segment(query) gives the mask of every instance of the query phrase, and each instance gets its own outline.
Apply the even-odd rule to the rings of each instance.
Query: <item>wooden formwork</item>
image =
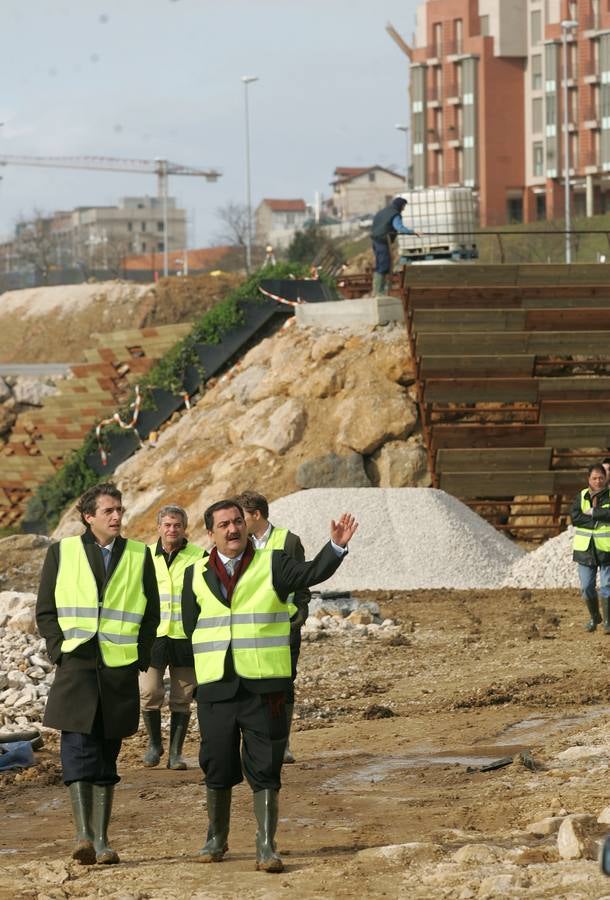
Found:
[[[610,446],[610,271],[603,266],[476,266],[405,269],[402,295],[409,342],[416,368],[418,405],[434,485],[458,496],[499,527],[525,537],[555,534],[566,525],[570,501],[586,482],[585,465],[606,455]]]

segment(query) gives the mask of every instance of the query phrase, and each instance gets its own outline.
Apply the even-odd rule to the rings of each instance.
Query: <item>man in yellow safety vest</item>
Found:
[[[143,719],[148,735],[148,746],[143,759],[144,766],[157,766],[164,751],[161,735],[161,710],[165,696],[164,675],[167,667],[170,674],[170,743],[167,768],[182,771],[188,767],[181,754],[190,718],[190,709],[195,684],[192,648],[182,626],[181,596],[184,571],[205,553],[204,549],[187,541],[186,534],[188,519],[186,511],[181,506],[165,505],[157,513],[158,541],[149,545],[155,568],[159,590],[161,619],[151,654],[151,664],[147,671],[140,674],[140,693]]]
[[[76,837],[72,857],[83,864],[118,864],[119,856],[109,845],[107,831],[111,815],[114,787],[119,780],[116,763],[123,738],[137,732],[139,717],[138,670],[146,671],[159,620],[159,598],[154,567],[148,548],[142,543],[126,539],[120,535],[123,511],[121,493],[112,483],[95,485],[84,493],[77,506],[86,531],[79,536],[65,538],[49,548],[43,567],[36,608],[37,626],[46,643],[48,656],[57,665],[42,724],[61,731],[60,749],[64,783],[69,787]]]
[[[249,533],[255,549],[281,549],[300,562],[305,562],[305,553],[300,537],[287,529],[274,526],[269,520],[269,508],[267,499],[261,494],[253,490],[246,490],[236,497],[237,502],[242,506]],[[284,757],[284,763],[294,763],[295,759],[289,745],[291,728],[293,719],[295,696],[294,687],[301,644],[301,628],[307,618],[310,596],[309,589],[296,592],[289,598],[288,605],[290,620],[291,683],[286,695],[286,707],[288,723],[288,737]]]
[[[599,608],[596,581],[598,568],[600,575],[600,589],[603,611],[604,632],[610,635],[610,497],[605,468],[600,462],[590,466],[588,470],[588,486],[579,492],[573,502],[570,515],[574,527],[573,548],[573,558],[578,564],[578,571],[582,595],[590,615],[590,619],[585,625],[585,629],[590,632],[594,632],[602,619]]]
[[[227,849],[232,788],[246,777],[252,789],[258,829],[256,839],[256,868],[268,872],[281,872],[284,866],[275,846],[281,769],[287,739],[286,694],[291,682],[289,595],[328,579],[340,565],[357,525],[353,516],[344,513],[337,522],[331,522],[330,540],[311,562],[298,562],[282,550],[255,550],[249,538],[243,508],[232,498],[212,504],[204,514],[208,535],[214,546],[209,555],[185,571],[183,590],[183,622],[186,633],[192,638],[196,673],[198,714],[201,732],[200,765],[205,775],[209,826],[206,842],[199,855],[202,862],[221,862]]]

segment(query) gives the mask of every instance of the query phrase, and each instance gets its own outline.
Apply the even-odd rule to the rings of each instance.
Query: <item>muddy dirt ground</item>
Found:
[[[250,791],[244,784],[235,790],[229,852],[221,865],[199,865],[195,852],[204,842],[206,817],[194,721],[186,747],[189,768],[185,773],[139,766],[145,739],[140,734],[124,742],[110,835],[123,861],[118,867],[83,867],[69,860],[72,828],[67,793],[59,781],[57,742],[50,734],[38,768],[0,778],[0,899],[8,898],[205,898],[347,897],[456,898],[516,897],[539,898],[610,898],[610,884],[593,860],[561,860],[555,834],[541,839],[528,833],[525,826],[559,810],[598,815],[610,802],[610,709],[609,684],[610,636],[583,632],[584,608],[575,591],[425,591],[365,596],[378,599],[386,613],[400,622],[403,636],[388,645],[367,637],[331,637],[303,645],[296,720],[292,744],[297,763],[284,768],[278,841],[287,869],[280,876],[254,872],[254,825]],[[506,767],[482,773],[477,767],[509,755],[515,760]],[[409,846],[383,851],[373,849],[396,844]]]

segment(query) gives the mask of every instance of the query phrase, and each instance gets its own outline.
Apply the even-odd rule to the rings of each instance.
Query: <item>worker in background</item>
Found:
[[[390,286],[393,262],[392,257],[392,248],[397,234],[418,234],[403,224],[402,217],[402,212],[407,203],[405,198],[398,196],[393,199],[390,204],[380,211],[374,216],[371,231],[372,244],[375,258],[372,295],[376,297],[387,293]]]
[[[607,479],[609,476],[610,478],[610,457],[607,457],[602,460],[602,464],[606,472]]]
[[[64,784],[68,785],[77,840],[71,857],[83,864],[118,864],[119,856],[109,845],[107,831],[111,815],[115,783],[119,782],[117,759],[123,738],[137,732],[139,720],[138,670],[145,671],[149,667],[151,649],[160,619],[157,583],[150,552],[144,543],[124,539],[120,534],[123,512],[121,492],[109,482],[89,488],[76,504],[86,531],[79,536],[65,538],[49,547],[43,567],[36,608],[36,622],[50,658],[57,668],[47,701],[43,725],[61,730],[60,750]]]
[[[604,632],[610,635],[610,496],[605,468],[602,463],[595,463],[588,468],[588,487],[584,488],[575,498],[570,513],[574,528],[573,549],[573,559],[577,563],[582,596],[591,617],[585,626],[586,631],[593,632],[602,620],[599,608],[596,581],[598,569],[600,574],[600,592],[602,600]]]
[[[165,695],[164,676],[168,667],[170,676],[169,706],[171,715],[169,748],[167,768],[184,771],[187,767],[181,754],[190,719],[190,712],[195,683],[194,663],[191,643],[187,638],[182,625],[182,584],[185,569],[204,554],[203,548],[188,542],[186,535],[188,520],[186,511],[181,506],[165,505],[157,513],[158,541],[149,546],[155,568],[160,600],[160,622],[151,655],[151,663],[147,671],[140,674],[140,694],[143,719],[148,736],[148,745],[143,760],[146,767],[158,766],[164,750],[161,734],[161,712]]]
[[[265,258],[262,265],[264,267],[270,267],[276,265],[276,260],[273,249],[272,245],[268,244],[265,249]]]
[[[255,491],[248,490],[235,497],[242,508],[250,536],[256,549],[283,550],[299,562],[305,562],[305,553],[300,538],[288,529],[274,526],[269,520],[269,510],[267,498]],[[308,616],[309,603],[311,596],[309,590],[305,589],[289,597],[288,606],[290,617],[290,648],[292,675],[291,684],[286,696],[286,706],[288,725],[288,737],[283,763],[294,763],[295,759],[289,747],[290,734],[294,712],[295,693],[294,686],[301,643],[301,629]]]
[[[350,514],[343,514],[337,523],[331,521],[330,540],[312,562],[299,562],[281,550],[255,550],[249,537],[243,510],[233,498],[209,505],[204,515],[210,541],[214,544],[209,556],[186,569],[183,590],[183,620],[186,633],[192,637],[197,683],[197,701],[201,735],[200,764],[205,776],[209,826],[206,842],[199,855],[200,862],[221,862],[227,849],[232,789],[246,777],[253,792],[254,809],[258,827],[256,839],[256,868],[268,872],[281,872],[284,866],[274,843],[279,813],[278,800],[282,762],[287,739],[286,694],[291,684],[290,625],[287,603],[290,594],[328,579],[340,565],[358,525]]]

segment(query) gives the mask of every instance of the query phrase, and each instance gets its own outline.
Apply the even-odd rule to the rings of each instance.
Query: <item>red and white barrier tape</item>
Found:
[[[300,299],[296,301],[291,301],[274,294],[266,290],[259,286],[258,288],[261,293],[266,296],[276,301],[290,306],[295,307],[302,305],[306,303],[306,301]]]
[[[142,400],[138,384],[135,387],[135,400],[130,406],[134,411],[130,422],[124,422],[117,411],[110,417],[99,422],[95,429],[98,446],[103,466],[107,464],[107,455],[103,447],[101,437],[102,428],[107,425],[114,424],[118,424],[121,429],[127,430],[132,429],[141,444],[142,442],[135,426],[137,422]]]

